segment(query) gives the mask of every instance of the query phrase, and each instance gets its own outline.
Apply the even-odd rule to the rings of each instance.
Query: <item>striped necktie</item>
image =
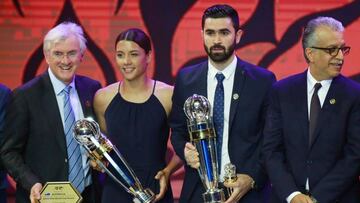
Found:
[[[73,130],[72,130],[75,120],[74,112],[71,106],[70,97],[71,86],[68,86],[63,89],[64,99],[64,130],[66,138],[69,169],[69,180],[77,190],[81,193],[85,189],[84,182],[84,173],[82,167],[82,159],[79,145],[73,137]]]

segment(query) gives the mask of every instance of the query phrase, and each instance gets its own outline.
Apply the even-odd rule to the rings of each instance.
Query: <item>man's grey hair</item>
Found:
[[[304,49],[314,46],[318,40],[315,34],[316,29],[323,26],[328,27],[334,31],[339,32],[343,32],[344,28],[341,22],[331,17],[327,17],[321,16],[314,19],[310,20],[304,29],[302,41],[304,56],[307,62],[309,62]]]
[[[44,38],[43,47],[44,52],[49,51],[54,44],[64,40],[68,38],[72,35],[76,37],[79,42],[80,46],[80,50],[82,54],[85,52],[86,48],[86,41],[82,28],[78,25],[72,22],[63,22],[50,30],[45,36]]]

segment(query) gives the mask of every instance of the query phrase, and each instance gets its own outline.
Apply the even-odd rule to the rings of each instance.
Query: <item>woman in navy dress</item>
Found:
[[[146,72],[151,60],[151,45],[149,37],[140,29],[128,29],[119,34],[116,40],[115,46],[116,50],[116,62],[123,77],[122,81],[110,85],[98,91],[95,96],[94,105],[95,111],[102,131],[119,150],[136,174],[144,188],[150,188],[156,195],[156,202],[173,202],[172,192],[169,181],[170,175],[180,167],[181,163],[180,159],[175,155],[167,164],[165,159],[169,134],[169,128],[167,119],[171,109],[171,99],[173,91],[173,87],[159,81],[154,80],[148,77]],[[109,177],[106,177],[102,198],[102,203],[121,203],[132,202],[133,197]]]

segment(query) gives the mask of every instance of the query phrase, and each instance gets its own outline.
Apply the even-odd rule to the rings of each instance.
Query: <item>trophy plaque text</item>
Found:
[[[43,188],[42,187],[41,195],[41,199],[38,201],[41,203],[79,203],[83,200],[80,194],[76,189],[70,182],[47,182]]]

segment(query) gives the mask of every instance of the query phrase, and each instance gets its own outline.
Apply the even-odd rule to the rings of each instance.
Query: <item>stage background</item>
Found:
[[[322,15],[331,16],[343,22],[346,28],[345,37],[347,45],[352,47],[350,55],[346,56],[343,74],[359,81],[360,55],[360,19],[360,0],[240,0],[236,1],[194,0],[50,0],[0,0],[0,82],[13,89],[43,72],[47,69],[42,52],[42,43],[43,37],[50,28],[62,21],[72,21],[78,23],[84,28],[88,42],[88,50],[85,55],[85,60],[79,69],[80,73],[101,81],[102,85],[108,85],[121,79],[115,63],[114,41],[119,32],[127,28],[136,27],[143,29],[151,36],[153,44],[153,62],[148,72],[153,78],[172,84],[178,71],[186,65],[195,63],[206,59],[201,38],[201,16],[205,8],[217,3],[228,3],[238,10],[242,27],[244,34],[240,43],[237,47],[237,54],[243,59],[273,71],[279,79],[306,69],[306,64],[303,56],[300,39],[303,27],[309,19]],[[173,178],[173,184],[175,196],[179,196],[183,171],[179,171]]]

